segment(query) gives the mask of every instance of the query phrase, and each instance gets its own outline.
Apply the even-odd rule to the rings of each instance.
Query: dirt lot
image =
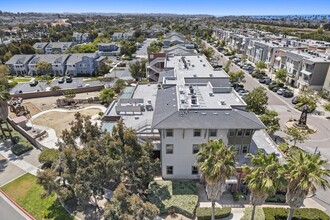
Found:
[[[44,98],[27,99],[23,100],[23,106],[26,106],[30,112],[31,116],[32,116],[38,113],[46,110],[53,109],[57,99],[62,98],[64,98],[64,96],[53,96]],[[84,93],[76,94],[76,98],[86,98],[99,96],[99,92],[91,92],[89,93]],[[92,105],[96,105],[94,104],[82,104],[79,106],[86,107]],[[12,113],[10,113],[11,118],[12,117],[17,117]]]
[[[49,112],[40,116],[33,120],[33,124],[49,127],[54,129],[58,138],[59,137],[61,136],[63,130],[67,129],[71,128],[70,127],[69,123],[74,120],[74,116],[75,112]],[[93,109],[89,109],[78,111],[83,115],[88,116],[92,116],[97,114],[102,110],[95,108],[91,108]]]

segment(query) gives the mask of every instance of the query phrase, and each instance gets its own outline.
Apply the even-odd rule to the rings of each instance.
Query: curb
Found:
[[[13,204],[27,216],[32,220],[36,220],[34,217],[20,206],[12,199],[1,189],[0,188],[0,193],[2,194]]]

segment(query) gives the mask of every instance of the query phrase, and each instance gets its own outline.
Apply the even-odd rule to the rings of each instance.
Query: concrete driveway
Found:
[[[12,181],[22,175],[26,173],[25,171],[19,168],[13,164],[11,163],[1,155],[0,156],[0,186],[2,186]],[[1,214],[1,210],[0,212]]]

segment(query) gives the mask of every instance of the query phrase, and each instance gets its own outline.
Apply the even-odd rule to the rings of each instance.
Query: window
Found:
[[[194,137],[200,137],[201,135],[201,129],[194,129]]]
[[[240,128],[237,132],[237,136],[242,136],[243,134],[243,130],[241,129]]]
[[[173,166],[166,166],[166,174],[168,175],[172,175],[173,173]]]
[[[173,129],[166,129],[166,137],[173,137]]]
[[[173,144],[166,144],[166,154],[173,154],[174,147]]]
[[[251,131],[252,130],[248,129],[246,130],[245,131],[245,136],[250,136],[251,135]]]
[[[217,135],[217,129],[210,129],[209,132],[209,136],[212,137],[216,137]]]
[[[193,144],[192,149],[192,153],[195,154],[199,152],[199,145],[197,144]]]
[[[241,153],[241,145],[235,145],[235,149],[239,155],[240,151]]]
[[[192,175],[197,175],[198,173],[198,168],[196,166],[192,166]]]
[[[243,153],[245,153],[243,154],[248,153],[248,146],[244,145],[246,146],[243,146],[242,154]]]
[[[229,131],[229,135],[230,137],[234,137],[236,132],[235,130],[231,129]]]

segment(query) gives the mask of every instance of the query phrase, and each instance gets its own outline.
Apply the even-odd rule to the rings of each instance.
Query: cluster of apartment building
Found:
[[[182,34],[175,32],[171,32],[166,34],[164,39],[163,42],[163,48],[168,48],[177,45],[182,45],[188,49],[194,49],[194,44],[191,44]]]
[[[264,125],[254,113],[246,111],[246,104],[230,85],[229,76],[223,69],[214,69],[207,60],[206,57],[186,48],[182,45],[176,45],[169,51],[162,53],[149,54],[148,70],[147,74],[154,83],[138,84],[135,88],[127,87],[122,96],[111,104],[105,113],[106,123],[113,123],[117,120],[122,120],[126,126],[135,129],[140,142],[151,141],[154,145],[154,152],[161,160],[162,178],[167,179],[197,179],[201,176],[196,164],[196,154],[200,149],[200,144],[215,139],[220,139],[227,145],[234,146],[238,154],[237,173],[228,180],[228,189],[235,191],[240,187],[242,177],[241,166],[248,162],[246,153],[254,153],[260,149],[267,153],[271,153],[270,150],[258,145],[253,139],[255,132],[264,129]],[[108,129],[112,126],[104,126]],[[152,71],[152,80],[150,77]]]
[[[129,31],[127,32],[117,32],[113,33],[112,38],[113,41],[127,40],[131,40],[135,39],[135,31]]]
[[[216,29],[213,34],[221,40],[225,40],[227,48],[238,51],[237,53],[246,55],[249,61],[256,63],[263,60],[266,63],[268,71],[272,74],[283,67],[288,71],[287,82],[292,86],[301,89],[311,88],[317,90],[325,89],[329,90],[330,74],[330,42],[318,41],[306,39],[302,39],[295,37],[283,35],[275,35],[271,33],[252,30],[242,29],[234,30]]]
[[[5,64],[8,66],[10,73],[19,76],[30,75],[28,76],[40,75],[44,73],[38,71],[37,67],[38,63],[43,62],[49,63],[51,66],[51,74],[58,76],[69,75],[75,76],[80,75],[84,75],[88,76],[92,75],[99,64],[101,62],[106,58],[98,53],[79,53],[77,54],[47,54],[25,55],[15,55],[9,60]]]
[[[75,43],[79,44],[83,43],[87,43],[90,42],[89,35],[89,33],[86,33],[74,32],[72,36],[72,41]]]
[[[37,54],[61,54],[65,53],[68,49],[74,45],[74,43],[72,42],[37,42],[39,43],[35,43],[33,46],[35,49]]]

